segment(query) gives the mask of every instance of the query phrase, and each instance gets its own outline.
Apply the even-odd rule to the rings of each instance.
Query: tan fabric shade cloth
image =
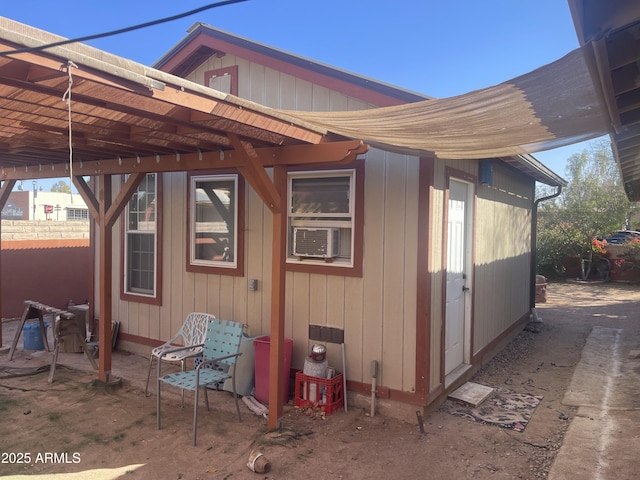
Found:
[[[273,109],[229,94],[222,93],[195,83],[82,44],[72,43],[46,49],[46,53],[73,61],[82,69],[94,69],[145,86],[150,92],[176,89],[201,95],[206,101],[212,99],[275,119],[312,135],[329,136],[333,134],[360,140],[386,150],[415,155],[426,153],[449,159],[476,159],[502,157],[542,182],[555,185],[565,182],[527,154],[572,144],[600,136],[608,131],[607,112],[594,87],[582,51],[576,50],[559,60],[515,79],[498,85],[451,98],[433,99],[394,106],[357,111],[325,112],[308,112]],[[58,36],[0,17],[0,38],[27,47],[35,47],[64,39]],[[24,124],[24,138],[36,134],[64,140],[63,136],[49,134],[49,129],[41,127],[30,132],[29,124]],[[24,150],[22,135],[14,134],[7,141],[16,142]],[[116,158],[120,152],[104,153],[107,158]],[[47,156],[58,150],[48,148]],[[143,101],[145,96],[143,91],[138,100]],[[173,150],[182,151],[177,145]]]
[[[359,111],[317,112],[283,111],[288,115],[326,128],[331,132],[363,140],[369,144],[404,153],[429,152],[446,159],[475,159],[522,155],[564,146],[598,137],[608,132],[606,109],[595,91],[582,51],[577,49],[557,61],[499,85],[448,98],[427,100],[408,104]]]
[[[359,111],[327,112],[310,112],[275,110],[210,89],[82,44],[74,43],[46,50],[70,59],[78,64],[117,74],[151,88],[164,88],[165,84],[181,86],[185,89],[260,111],[280,119],[292,121],[300,126],[363,140],[373,146],[379,146],[392,151],[414,154],[421,152],[435,153],[439,158],[472,159],[516,156],[564,146],[600,136],[608,132],[606,108],[596,92],[581,49],[575,50],[559,60],[504,83],[458,96]],[[0,36],[30,48],[64,38],[0,17]]]

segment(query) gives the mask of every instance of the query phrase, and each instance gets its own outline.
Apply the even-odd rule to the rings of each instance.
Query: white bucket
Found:
[[[320,362],[313,361],[310,357],[306,357],[305,360],[302,374],[315,377],[326,378],[326,374],[328,366],[328,361],[326,358]]]

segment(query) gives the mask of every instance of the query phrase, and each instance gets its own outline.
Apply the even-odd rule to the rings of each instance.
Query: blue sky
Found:
[[[578,42],[566,0],[386,0],[325,0],[318,2],[295,0],[249,0],[245,2],[212,9],[183,19],[120,35],[86,42],[93,46],[150,66],[185,36],[188,28],[196,22],[203,22],[240,36],[407,89],[436,97],[453,96],[500,83],[556,60],[577,47]],[[97,1],[77,0],[22,0],[2,3],[0,15],[69,38],[74,38],[118,29],[182,13],[214,2],[210,0],[183,0],[179,2],[124,0]],[[585,149],[585,143],[533,155],[559,175],[564,175],[566,158]]]

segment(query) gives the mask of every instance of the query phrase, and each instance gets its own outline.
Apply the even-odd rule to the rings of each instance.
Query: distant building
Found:
[[[60,192],[49,192],[29,190],[19,190],[11,193],[5,207],[2,211],[1,216],[2,220],[35,220],[66,221],[70,220],[89,221],[89,216],[88,209],[84,201],[80,195]]]

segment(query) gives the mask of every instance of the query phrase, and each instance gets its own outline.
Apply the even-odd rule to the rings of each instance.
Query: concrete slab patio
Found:
[[[564,397],[563,404],[578,407],[578,412],[575,416],[565,436],[564,441],[548,477],[552,480],[594,479],[593,480],[638,478],[640,470],[640,366],[640,360],[629,355],[632,350],[638,346],[638,338],[623,329],[595,326],[589,336],[567,392]]]

